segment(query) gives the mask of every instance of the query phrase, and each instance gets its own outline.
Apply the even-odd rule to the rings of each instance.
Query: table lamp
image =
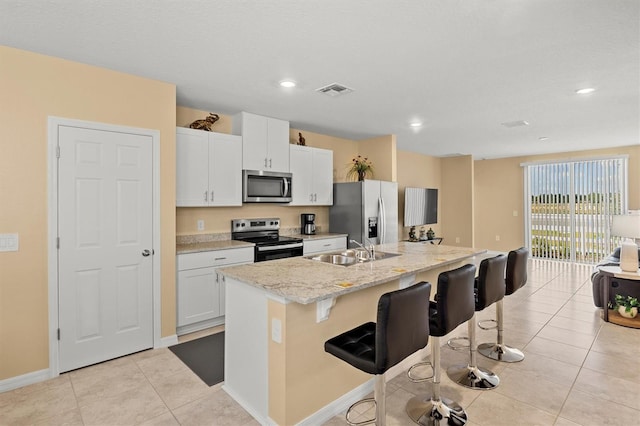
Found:
[[[612,227],[611,234],[625,238],[621,245],[620,256],[620,267],[623,271],[630,272],[638,272],[638,247],[634,239],[640,238],[640,211],[636,211],[626,215],[619,215],[613,216]]]

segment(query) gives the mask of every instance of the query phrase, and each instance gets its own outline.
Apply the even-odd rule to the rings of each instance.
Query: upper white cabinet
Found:
[[[232,134],[241,135],[243,139],[242,160],[242,168],[250,170],[261,170],[283,172],[289,172],[289,122],[282,120],[241,112],[233,117],[232,124]]]
[[[177,128],[176,133],[176,206],[181,207],[204,206],[242,206],[242,138],[238,136],[185,128]]]
[[[297,145],[289,145],[290,153],[290,168],[292,175],[292,201],[290,205],[333,205],[333,152],[329,150]]]

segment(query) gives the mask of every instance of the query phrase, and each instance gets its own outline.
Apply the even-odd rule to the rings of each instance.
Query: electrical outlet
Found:
[[[275,318],[272,318],[272,323],[271,338],[274,342],[279,343],[283,342],[282,341],[282,324],[280,320]]]
[[[200,231],[204,231],[205,227],[205,225],[204,220],[200,219],[201,220],[197,220],[197,230]]]
[[[496,235],[495,238],[496,241],[500,241],[500,236],[498,235]]]
[[[456,237],[455,240],[456,243],[460,243],[460,237]]]

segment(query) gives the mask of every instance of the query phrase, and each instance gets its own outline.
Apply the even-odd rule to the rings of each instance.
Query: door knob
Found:
[[[147,257],[151,255],[151,251],[147,249],[146,249],[142,251],[142,256]]]

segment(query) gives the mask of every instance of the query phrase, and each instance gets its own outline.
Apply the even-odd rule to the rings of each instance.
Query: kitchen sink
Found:
[[[393,257],[401,255],[397,253],[379,252],[375,252],[373,260],[368,257],[368,252],[361,250],[354,250],[350,249],[344,251],[333,253],[322,254],[304,257],[307,259],[320,262],[344,266],[348,266],[360,263],[365,263],[377,260],[387,259]]]

